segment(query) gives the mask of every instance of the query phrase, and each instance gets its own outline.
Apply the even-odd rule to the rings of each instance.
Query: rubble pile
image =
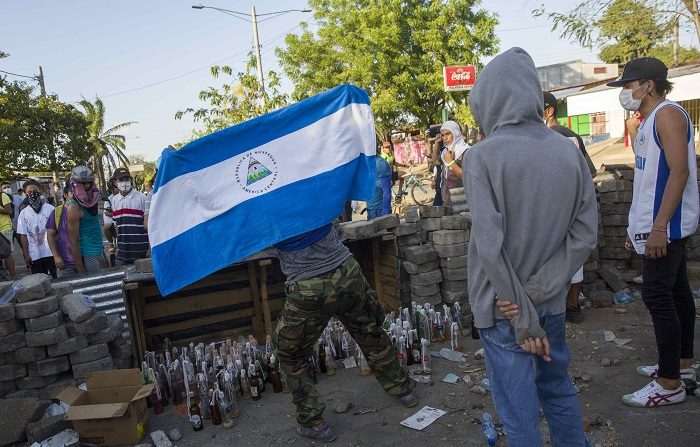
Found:
[[[80,381],[90,372],[132,367],[132,351],[130,343],[123,335],[124,328],[120,315],[108,315],[98,309],[88,296],[74,292],[68,283],[52,285],[50,276],[42,274],[28,275],[15,283],[5,283],[0,290],[0,295],[14,291],[14,296],[8,303],[0,305],[0,397],[49,399],[66,386],[73,385]]]

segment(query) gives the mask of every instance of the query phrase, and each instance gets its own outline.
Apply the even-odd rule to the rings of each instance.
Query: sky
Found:
[[[106,127],[126,121],[137,121],[122,132],[127,138],[127,154],[142,154],[148,160],[156,160],[163,147],[186,139],[197,125],[188,117],[178,121],[174,118],[176,111],[202,106],[197,96],[200,90],[220,84],[210,76],[209,67],[216,64],[228,64],[236,71],[243,71],[248,51],[253,47],[252,24],[215,10],[197,10],[190,7],[201,2],[205,5],[245,12],[255,6],[258,14],[282,10],[306,8],[306,0],[101,0],[0,0],[0,50],[10,54],[10,58],[0,59],[0,70],[25,75],[35,75],[39,64],[43,69],[47,91],[56,93],[62,101],[72,102],[99,96],[106,106]],[[533,18],[530,11],[543,3],[549,9],[561,11],[571,9],[579,0],[482,0],[481,7],[498,14],[500,22],[496,30],[502,51],[514,46],[521,46],[529,52],[538,66],[579,59],[589,62],[597,62],[596,53],[557,37],[546,18]],[[298,31],[301,20],[313,22],[311,13],[291,12],[259,23],[259,34],[262,47],[263,70],[282,72],[274,52],[275,47],[283,44],[286,33]],[[282,88],[290,93],[292,85],[285,78]]]

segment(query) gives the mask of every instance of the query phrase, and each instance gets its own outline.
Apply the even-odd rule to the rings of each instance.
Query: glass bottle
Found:
[[[258,377],[255,369],[255,365],[250,365],[249,369],[250,393],[252,400],[256,401],[260,399],[260,381]]]
[[[199,406],[196,402],[195,395],[194,397],[194,392],[190,392],[189,399],[190,415],[190,419],[194,431],[201,431],[203,428],[203,420],[201,415]]]
[[[335,363],[334,358],[331,352],[331,348],[327,345],[325,347],[325,357],[326,371],[326,375],[331,376],[335,375],[336,374]]]
[[[319,346],[319,367],[320,373],[325,374],[327,374],[326,361],[326,350],[325,343],[321,342]]]
[[[414,330],[413,333],[410,356],[412,357],[413,363],[415,365],[421,365],[421,348],[420,341],[417,330]]]
[[[279,373],[277,369],[276,357],[273,353],[270,358],[270,367],[269,374],[273,389],[274,393],[278,393],[282,392],[282,385]],[[310,368],[313,368],[312,365],[309,365]]]
[[[430,358],[430,354],[428,350],[428,342],[424,337],[421,341],[421,362],[423,372],[431,373]]]
[[[214,425],[221,425],[222,421],[222,416],[220,407],[219,402],[219,395],[213,389],[209,389],[209,407],[213,426]]]
[[[249,381],[247,377],[246,369],[242,369],[240,372],[240,380],[243,397],[243,398],[247,400],[251,399],[252,395],[251,394],[251,389]]]

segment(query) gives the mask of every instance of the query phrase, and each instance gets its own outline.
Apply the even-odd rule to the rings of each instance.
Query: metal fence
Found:
[[[118,314],[121,318],[124,325],[124,336],[130,340],[130,335],[124,300],[122,285],[127,267],[116,267],[102,270],[98,273],[85,276],[76,277],[65,280],[59,280],[54,283],[59,284],[70,283],[73,287],[74,293],[82,293],[90,297],[96,304],[98,310],[104,311],[107,315],[114,314]]]

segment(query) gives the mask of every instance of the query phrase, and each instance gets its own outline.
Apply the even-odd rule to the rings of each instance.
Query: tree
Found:
[[[566,12],[547,11],[543,4],[532,12],[535,17],[545,16],[553,22],[552,31],[559,30],[562,37],[570,39],[585,47],[592,48],[595,44],[600,42],[597,23],[606,10],[613,4],[616,0],[583,0],[572,9]],[[698,0],[638,0],[640,4],[652,11],[654,17],[661,28],[669,30],[679,20],[682,25],[694,30],[700,43],[700,10],[698,6]],[[635,16],[633,20],[645,20],[644,16]],[[625,26],[624,22],[618,25]]]
[[[289,103],[289,97],[279,91],[280,87],[280,77],[275,71],[267,72],[267,84],[265,92],[261,92],[255,73],[255,60],[251,52],[246,67],[246,71],[235,74],[230,66],[211,66],[211,74],[215,78],[225,75],[232,79],[218,88],[210,87],[199,92],[199,99],[209,103],[209,108],[205,107],[197,109],[190,108],[176,113],[176,119],[180,119],[186,115],[191,114],[195,122],[203,123],[203,128],[194,131],[192,140],[270,112],[285,106]]]
[[[128,156],[129,166],[139,165],[143,165],[144,170],[139,172],[131,172],[134,183],[134,187],[142,192],[146,184],[154,176],[156,167],[154,162],[146,161],[144,156],[141,154],[133,154]]]
[[[671,66],[674,62],[673,47],[670,43],[663,45],[658,45],[651,49],[647,55],[648,56],[657,58],[663,61],[667,66]],[[690,48],[680,47],[678,54],[678,63],[681,64],[693,61],[700,61],[700,52],[695,48]]]
[[[82,114],[73,106],[60,101],[56,95],[48,95],[44,97],[35,94],[34,88],[22,82],[7,82],[0,78],[0,172],[4,176],[12,176],[20,172],[44,172],[69,171],[77,164],[85,161],[90,157],[91,149],[88,140],[87,124]]]
[[[649,7],[639,0],[614,0],[595,24],[598,29],[600,43],[612,40],[614,43],[606,45],[601,48],[600,57],[604,62],[622,64],[632,59],[647,56],[653,47],[666,40],[671,30],[660,25],[654,14],[654,9]]]
[[[294,84],[293,99],[299,100],[343,83],[352,83],[366,90],[369,94],[378,132],[384,138],[389,131],[408,125],[425,127],[440,120],[440,112],[448,104],[453,104],[453,113],[468,117],[467,92],[444,93],[443,88],[443,65],[472,63],[478,64],[482,58],[496,53],[499,44],[493,30],[497,22],[496,16],[478,8],[479,0],[365,0],[358,2],[343,0],[308,0],[319,29],[313,34],[303,22],[301,33],[287,35],[285,48],[276,50],[283,68]]]
[[[126,136],[115,133],[135,123],[134,121],[125,122],[115,125],[105,130],[104,122],[105,110],[103,102],[97,96],[94,103],[84,99],[79,102],[84,111],[85,118],[88,124],[89,136],[89,141],[94,152],[90,162],[93,166],[93,171],[97,173],[102,190],[106,189],[106,183],[105,168],[110,175],[117,167],[123,167],[128,166],[129,161],[124,152],[126,149]]]

